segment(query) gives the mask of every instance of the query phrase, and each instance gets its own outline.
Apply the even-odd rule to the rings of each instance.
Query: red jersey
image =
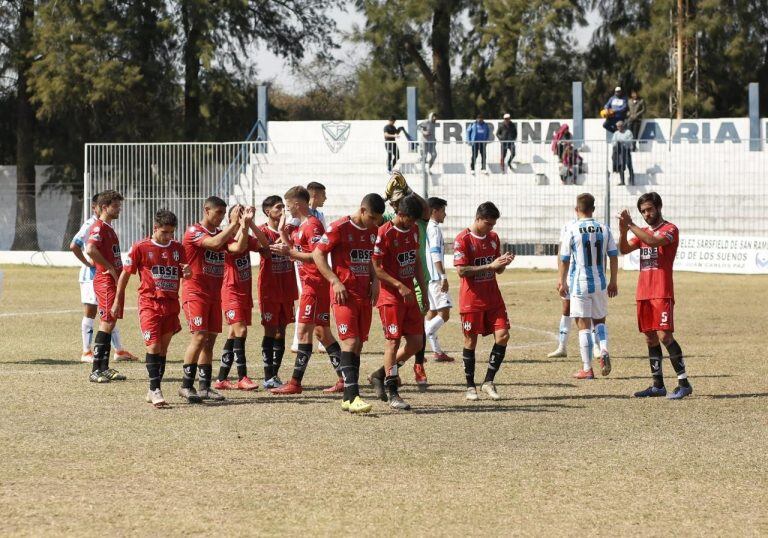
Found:
[[[295,265],[289,256],[272,253],[268,248],[260,251],[261,259],[258,283],[259,299],[262,303],[275,303],[294,302],[298,297],[298,289],[295,272]],[[259,227],[272,245],[280,240],[280,233],[271,228],[266,223]],[[293,232],[294,228],[288,224],[287,231],[289,235]]]
[[[324,233],[324,228],[320,220],[310,215],[293,233],[293,238],[294,245],[299,252],[307,253],[311,253],[320,241]],[[314,263],[308,263],[296,262],[299,269],[299,276],[301,280],[302,286],[307,286],[314,290],[320,290],[329,284],[320,273]]]
[[[655,247],[649,246],[636,237],[629,240],[629,244],[633,246],[639,246],[640,262],[640,271],[636,295],[637,300],[664,298],[674,298],[673,279],[673,266],[679,242],[679,231],[674,224],[664,221],[655,229],[644,227],[644,231],[655,237],[665,237],[671,242],[667,245]]]
[[[504,303],[496,278],[496,273],[492,269],[484,272],[461,278],[459,297],[460,313],[483,311],[503,307]],[[459,233],[454,242],[454,266],[479,266],[488,265],[501,255],[501,248],[500,241],[496,233],[492,231],[483,237],[473,234],[468,228]]]
[[[182,296],[185,301],[192,297],[205,300],[213,299],[219,300],[224,273],[225,254],[226,246],[217,251],[207,249],[202,246],[202,242],[205,238],[214,236],[221,232],[220,228],[210,232],[201,223],[196,223],[187,228],[183,240],[183,245],[188,262],[191,266],[192,276],[183,283]]]
[[[93,244],[106,260],[112,264],[119,274],[122,269],[122,262],[119,241],[116,233],[111,225],[98,218],[90,228],[87,244]],[[100,285],[108,284],[117,285],[110,274],[105,274],[107,267],[95,262],[95,268],[94,285]]]
[[[253,307],[252,294],[252,270],[250,256],[250,251],[259,251],[261,246],[257,238],[249,235],[247,246],[245,251],[239,254],[233,254],[227,251],[225,254],[225,270],[222,291],[222,301],[225,303],[237,302],[242,304],[247,307]],[[233,244],[237,242],[234,238],[230,240],[229,244]]]
[[[334,271],[351,296],[358,300],[367,300],[369,296],[371,279],[371,260],[377,234],[377,227],[363,228],[358,226],[347,216],[332,223],[327,229],[317,246],[320,251],[331,254],[331,263]]]
[[[183,247],[179,242],[172,240],[166,245],[162,245],[149,238],[133,243],[123,270],[131,274],[139,274],[141,283],[138,290],[139,300],[166,299],[178,300],[182,271],[181,266],[186,263],[186,257]]]
[[[401,230],[394,225],[392,220],[379,227],[372,259],[381,260],[383,269],[391,276],[412,290],[415,289],[414,280],[419,247],[418,236],[418,229],[416,225],[407,230]],[[403,299],[397,289],[389,284],[381,281],[380,290],[377,306],[403,304]]]

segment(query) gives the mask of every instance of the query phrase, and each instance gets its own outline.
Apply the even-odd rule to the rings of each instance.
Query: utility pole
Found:
[[[684,0],[677,0],[677,63],[677,112],[676,117],[679,121],[683,119],[683,64],[684,59],[683,42],[684,18]]]

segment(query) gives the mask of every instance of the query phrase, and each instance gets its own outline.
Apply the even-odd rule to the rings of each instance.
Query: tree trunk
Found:
[[[199,133],[200,115],[200,41],[202,36],[198,11],[195,0],[185,0],[181,3],[182,23],[185,39],[183,50],[184,66],[185,70],[184,75],[184,134],[187,141],[196,141]]]
[[[26,56],[31,47],[34,16],[34,0],[24,0],[19,7],[18,32],[16,58],[15,62],[17,74],[17,131],[16,165],[17,171],[17,195],[15,233],[11,250],[39,250],[37,230],[35,197],[36,191],[35,156],[35,117],[27,86],[27,75],[31,60]]]
[[[450,44],[451,22],[455,1],[449,2],[437,2],[433,16],[431,42],[433,61],[433,71],[435,79],[433,91],[435,104],[438,116],[443,119],[454,118],[454,112],[452,98],[450,56]]]

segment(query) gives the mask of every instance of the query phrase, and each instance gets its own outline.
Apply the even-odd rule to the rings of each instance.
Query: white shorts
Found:
[[[451,308],[452,304],[450,296],[448,292],[443,292],[441,289],[442,285],[442,281],[430,281],[428,285],[429,306],[430,310],[435,311],[447,308]]]
[[[606,317],[607,313],[607,304],[608,300],[607,291],[596,291],[596,292],[579,296],[573,295],[570,296],[570,316],[580,318],[602,319]]]
[[[93,281],[87,282],[80,282],[81,303],[89,305],[97,305],[97,301],[94,290]]]

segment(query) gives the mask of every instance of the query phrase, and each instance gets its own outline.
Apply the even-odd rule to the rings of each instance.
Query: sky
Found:
[[[340,73],[349,72],[367,57],[368,47],[355,44],[343,39],[344,34],[350,33],[355,25],[363,27],[365,23],[365,18],[350,2],[346,10],[336,8],[330,11],[331,17],[336,21],[338,32],[337,40],[342,46],[334,52],[334,57],[342,61],[338,69]],[[281,58],[262,48],[258,50],[256,58],[260,79],[264,81],[270,81],[277,84],[289,93],[300,94],[306,89],[303,82],[294,75],[289,64],[285,59]],[[588,25],[583,28],[576,28],[575,35],[580,47],[585,47],[591,37],[593,31],[599,23],[599,15],[595,10],[587,14]],[[312,57],[311,53],[308,58]]]

